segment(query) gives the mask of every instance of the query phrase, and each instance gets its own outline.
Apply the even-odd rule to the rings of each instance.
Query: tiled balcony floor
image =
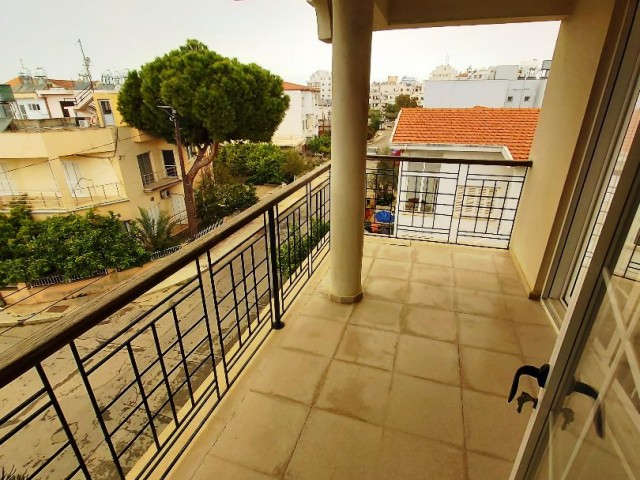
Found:
[[[326,298],[328,263],[314,276],[285,318],[286,328],[273,332],[243,376],[196,438],[172,474],[172,479],[308,479],[445,479],[494,480],[507,479],[531,411],[530,403],[519,416],[514,405],[505,401],[514,372],[523,363],[541,364],[549,358],[556,335],[540,305],[528,299],[507,251],[416,243],[409,245],[388,245],[374,239],[365,242],[364,277],[365,300],[355,306],[337,305]],[[538,393],[531,384],[524,385],[530,393]]]

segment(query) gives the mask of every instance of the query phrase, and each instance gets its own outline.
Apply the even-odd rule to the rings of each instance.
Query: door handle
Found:
[[[531,365],[523,365],[515,372],[508,399],[508,403],[511,403],[513,399],[514,399],[518,389],[520,378],[523,375],[531,376],[536,379],[538,386],[542,388],[546,385],[546,381],[550,370],[550,364],[544,364],[538,368]]]
[[[596,402],[598,401],[599,393],[595,388],[588,384],[579,381],[575,381],[573,389],[571,393],[578,393],[590,397]],[[604,430],[604,410],[602,404],[598,402],[596,409],[594,420],[594,427],[599,438],[604,438],[605,431]]]

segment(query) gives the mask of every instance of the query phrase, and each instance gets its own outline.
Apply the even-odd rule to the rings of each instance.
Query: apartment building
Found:
[[[386,81],[371,83],[369,94],[369,104],[370,108],[381,110],[387,105],[394,104],[398,95],[408,95],[418,101],[418,105],[421,106],[423,101],[422,86],[414,77],[404,77],[399,81],[397,76],[388,76]]]
[[[288,109],[283,120],[275,132],[272,138],[272,142],[279,146],[288,147],[300,147],[309,138],[318,135],[319,121],[322,117],[318,103],[318,95],[322,92],[315,87],[300,85],[288,82],[283,82],[283,88],[285,93],[290,99]]]
[[[318,105],[327,107],[330,107],[332,102],[332,73],[326,70],[318,70],[312,74],[306,85],[312,88],[318,89]]]
[[[477,105],[481,106],[499,108],[541,108],[542,102],[547,84],[550,67],[550,61],[546,61],[541,64],[534,60],[515,65],[501,65],[489,68],[477,69],[470,68],[463,72],[459,73],[452,78],[453,69],[440,68],[434,75],[440,75],[424,81],[424,108],[469,108]],[[449,78],[444,77],[449,73]]]
[[[9,82],[10,89],[4,86],[0,100],[5,118],[0,121],[0,211],[7,212],[12,202],[20,201],[29,205],[36,219],[53,215],[87,211],[93,209],[102,212],[113,211],[127,222],[139,217],[139,208],[147,209],[153,217],[164,211],[181,222],[186,220],[183,191],[177,162],[178,156],[174,145],[126,125],[116,107],[118,94],[116,90],[83,88],[75,82],[45,81],[22,76]],[[25,103],[41,106],[40,115],[23,118],[22,107]]]

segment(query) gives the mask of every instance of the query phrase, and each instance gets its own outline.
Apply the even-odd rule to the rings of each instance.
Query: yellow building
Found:
[[[180,176],[177,151],[174,145],[126,125],[117,109],[117,92],[95,90],[92,103],[98,115],[81,123],[64,118],[53,118],[38,120],[13,120],[10,128],[0,134],[0,211],[7,212],[12,201],[23,201],[30,205],[36,219],[52,215],[76,212],[83,213],[93,208],[100,212],[114,211],[127,221],[137,218],[139,214],[138,207],[148,210],[155,217],[162,211],[186,223],[183,191]]]

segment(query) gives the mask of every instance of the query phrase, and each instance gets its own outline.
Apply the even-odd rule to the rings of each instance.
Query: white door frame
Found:
[[[572,385],[575,371],[583,351],[603,294],[602,269],[616,258],[622,247],[640,200],[640,130],[638,130],[631,147],[606,219],[603,226],[589,267],[579,290],[568,307],[561,330],[550,360],[551,368],[545,388],[540,392],[538,405],[529,423],[511,474],[511,480],[523,480],[532,477],[547,441],[548,421],[552,412],[559,408]],[[629,112],[636,100],[634,95],[640,75],[640,16],[637,10],[637,1],[628,1],[632,6],[633,15],[629,17],[635,21],[631,30],[609,107],[605,115],[604,124],[618,129],[616,135],[620,135],[620,112]],[[611,155],[617,155],[617,150],[611,143],[612,137],[606,135],[607,129],[603,128],[597,146],[593,151],[595,155],[606,155],[605,159],[599,159],[602,165],[607,165]]]

